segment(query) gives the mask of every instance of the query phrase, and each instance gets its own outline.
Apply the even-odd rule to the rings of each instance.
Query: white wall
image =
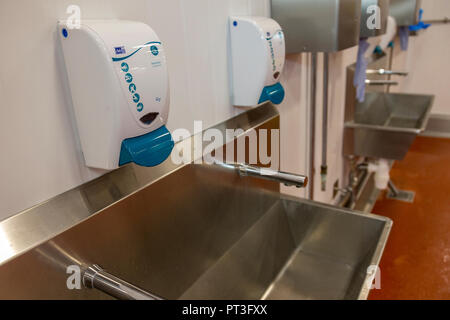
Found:
[[[393,68],[397,70],[405,70],[409,72],[408,78],[395,78],[400,81],[400,86],[396,88],[392,87],[392,91],[411,93],[417,93],[432,94],[436,95],[432,113],[450,115],[450,92],[449,88],[450,78],[450,24],[436,24],[424,31],[420,31],[419,35],[414,37],[410,37],[409,47],[408,51],[402,52],[397,41],[395,50]],[[450,17],[450,0],[423,0],[422,7],[424,10],[424,20],[429,20],[442,19],[445,17]]]
[[[2,0],[0,4],[0,37],[3,43],[0,58],[3,63],[0,79],[0,146],[1,150],[0,169],[0,219],[40,202],[71,188],[99,174],[84,169],[78,140],[73,133],[72,121],[69,115],[70,108],[60,54],[55,33],[57,19],[68,17],[65,13],[68,4],[77,4],[81,6],[84,19],[103,18],[128,18],[144,21],[149,17],[146,0],[133,1],[133,5],[127,5],[122,0],[76,1],[56,1]]]
[[[227,36],[227,17],[232,14],[268,15],[269,8],[267,0],[44,0],[1,0],[0,5],[0,37],[3,43],[0,57],[3,64],[0,76],[0,146],[1,150],[0,169],[0,220],[79,185],[104,173],[84,167],[78,139],[74,133],[75,127],[71,115],[71,107],[65,73],[55,32],[57,20],[67,18],[66,7],[74,3],[82,8],[82,19],[126,19],[142,21],[152,26],[165,44],[169,66],[171,89],[171,109],[168,125],[169,129],[183,127],[192,130],[194,120],[203,120],[206,127],[220,122],[242,112],[231,106],[228,87]]]
[[[344,121],[345,102],[346,68],[355,62],[357,51],[357,46],[338,52],[329,54],[329,76],[328,129],[327,160],[328,170],[326,190],[322,192],[321,187],[320,171],[322,155],[323,74],[323,54],[318,54],[316,104],[315,163],[314,188],[314,200],[329,203],[333,197],[333,185],[337,179],[342,187],[344,182],[343,171],[344,166],[342,154],[343,129]],[[310,89],[311,81],[310,54],[288,55],[286,68],[282,80],[287,92],[286,100],[279,108],[281,119],[281,169],[285,171],[308,175],[309,161],[309,135]],[[305,189],[282,187],[282,192],[298,196],[308,196]]]
[[[283,171],[301,174],[308,175],[309,157],[309,128],[310,74],[311,70],[310,65],[310,55],[305,53],[303,54],[292,54],[287,56],[285,67],[281,80],[286,92],[285,99],[278,109],[280,114],[280,166]],[[307,189],[299,189],[282,185],[281,192],[295,196],[307,197]]]
[[[66,18],[65,9],[70,4],[80,4],[83,19],[105,19],[116,18],[142,21],[152,26],[164,42],[169,66],[171,89],[171,110],[168,123],[169,130],[182,127],[192,130],[194,120],[203,120],[205,127],[213,125],[231,117],[242,111],[231,106],[230,99],[227,52],[227,19],[229,15],[243,15],[247,14],[269,16],[269,0],[38,0],[1,0],[0,5],[0,36],[9,49],[0,51],[0,59],[5,62],[0,77],[0,146],[3,156],[0,161],[0,220],[79,185],[104,173],[85,168],[72,116],[66,76],[55,34],[56,20]],[[288,55],[285,71],[281,80],[286,90],[286,98],[279,108],[281,119],[281,169],[300,174],[308,174],[309,159],[308,146],[309,142],[310,54]],[[315,200],[331,202],[334,181],[339,178],[342,184],[343,159],[341,155],[344,107],[345,103],[345,68],[354,62],[356,55],[356,47],[330,55],[330,71],[328,157],[329,172],[326,192],[320,192],[322,81],[322,55],[319,56],[317,95],[315,175]],[[299,196],[306,196],[305,189],[282,188],[283,192]]]

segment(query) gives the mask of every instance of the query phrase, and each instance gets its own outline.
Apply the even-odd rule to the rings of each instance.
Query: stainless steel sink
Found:
[[[390,219],[373,215],[367,215],[280,194],[266,189],[277,185],[250,177],[241,177],[235,171],[215,166],[187,165],[33,249],[0,266],[0,299],[103,299],[108,297],[102,293],[84,288],[80,290],[68,290],[66,286],[67,275],[64,268],[71,264],[98,264],[113,274],[163,298],[175,299],[354,299],[367,297],[368,289],[364,284],[368,276],[367,267],[378,264],[391,226]],[[132,183],[138,169],[130,165],[119,182]],[[108,187],[103,189],[116,194],[120,190],[110,178]],[[89,195],[95,194],[95,185],[89,185]],[[109,197],[107,192],[96,196]],[[83,199],[90,204],[89,196]]]
[[[427,95],[401,94],[374,92],[367,92],[364,103],[357,103],[353,112],[353,119],[345,123],[344,153],[348,155],[354,155],[397,160],[403,159],[417,135],[425,130],[433,102],[435,96]]]
[[[192,299],[327,299],[349,299],[366,298],[368,291],[364,284],[369,266],[378,264],[391,224],[391,220],[371,215],[363,215],[334,207],[273,193],[249,190],[245,192],[237,192],[235,201],[245,202],[254,207],[263,197],[267,202],[251,225],[245,229],[208,269],[182,294],[181,298]],[[235,213],[241,217],[249,214],[245,211]],[[225,188],[222,192],[228,193]]]
[[[279,194],[280,183],[249,176],[243,177],[241,171],[232,166],[213,166],[189,164],[175,164],[168,158],[163,164],[154,168],[145,168],[130,164],[0,222],[0,299],[110,299],[111,297],[90,287],[98,288],[95,276],[101,273],[100,283],[108,283],[116,292],[132,284],[150,293],[152,297],[172,299],[365,299],[369,288],[363,284],[368,279],[367,268],[378,264],[392,223],[387,218],[359,213]],[[227,128],[242,128],[244,132],[253,128],[279,129],[279,117],[275,107],[269,104],[251,110],[214,127],[225,134]],[[68,290],[68,266],[88,271],[89,279],[78,289]],[[133,290],[133,297],[142,297],[142,290]],[[114,295],[122,299],[127,295]]]

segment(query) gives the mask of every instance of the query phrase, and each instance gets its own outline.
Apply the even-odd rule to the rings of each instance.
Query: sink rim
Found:
[[[388,126],[372,125],[358,123],[354,121],[349,121],[344,123],[344,128],[363,129],[377,130],[382,131],[391,132],[406,133],[419,134],[425,131],[426,127],[427,121],[424,121],[423,125],[419,128],[412,128],[392,127]]]
[[[346,217],[353,216],[359,219],[367,219],[373,222],[377,221],[381,224],[381,228],[377,233],[376,244],[370,247],[374,250],[373,251],[365,265],[366,267],[373,266],[379,267],[379,265],[393,225],[393,221],[387,217],[375,214],[352,210],[329,204],[317,202],[311,200],[262,189],[258,189],[257,191],[260,196],[264,196],[275,199],[281,204],[294,202],[307,207],[315,211],[325,210],[327,215]],[[362,275],[360,270],[358,273],[362,280],[360,288],[359,285],[353,299],[363,300],[367,300],[369,294],[371,289],[368,285],[373,275],[368,273],[367,271]],[[273,281],[266,289],[269,289],[278,278],[278,275]],[[258,298],[264,300],[267,298],[265,294]],[[240,179],[256,179],[252,177],[244,177]],[[298,246],[295,250],[299,248]]]
[[[313,206],[328,209],[334,210],[332,214],[342,213],[361,217],[368,218],[384,222],[383,230],[382,230],[374,252],[370,260],[370,266],[375,266],[379,267],[380,262],[390,234],[390,232],[393,226],[393,220],[387,217],[371,213],[366,213],[361,211],[355,210],[349,210],[344,208],[329,204],[314,201],[284,194],[280,194],[280,200],[294,201],[304,203]],[[363,285],[357,299],[360,300],[367,300],[369,294],[371,289],[367,287],[367,282],[371,275],[366,273],[363,283]],[[269,191],[263,191],[266,192],[271,192]]]

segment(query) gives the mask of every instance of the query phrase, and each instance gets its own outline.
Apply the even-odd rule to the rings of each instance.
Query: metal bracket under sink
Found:
[[[388,188],[387,198],[389,199],[401,201],[409,203],[413,203],[415,198],[415,193],[416,192],[412,191],[401,190],[396,187],[394,183],[390,180],[388,185],[389,189]]]

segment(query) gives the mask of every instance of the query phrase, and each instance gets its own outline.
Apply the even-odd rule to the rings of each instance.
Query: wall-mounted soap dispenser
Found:
[[[91,21],[83,20],[80,29],[69,29],[64,22],[58,23],[58,33],[61,40],[70,87],[77,126],[86,165],[93,168],[113,169],[130,162],[145,166],[154,166],[165,160],[170,154],[174,145],[171,135],[165,126],[169,110],[169,93],[168,74],[163,46],[155,33],[148,25],[138,22],[114,20],[108,21]]]
[[[231,62],[232,66],[232,99],[233,105],[238,106],[253,107],[270,100],[273,104],[280,104],[284,98],[284,90],[280,82],[280,77],[283,70],[285,59],[285,44],[283,31],[277,22],[269,18],[263,17],[230,17]]]

